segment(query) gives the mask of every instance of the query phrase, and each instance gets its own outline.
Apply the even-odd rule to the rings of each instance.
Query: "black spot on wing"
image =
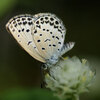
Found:
[[[41,24],[44,24],[44,21],[42,21]]]
[[[57,21],[55,21],[55,24],[59,24],[59,22]]]
[[[49,21],[45,21],[46,24],[50,22]]]
[[[43,18],[42,18],[39,20],[43,21]]]
[[[29,40],[28,45],[33,42],[31,40],[30,42]]]
[[[42,30],[45,31],[45,29]]]
[[[50,29],[47,29],[47,33],[49,30]]]
[[[26,18],[22,18],[22,21],[26,20]]]
[[[18,30],[18,32],[21,32],[21,30]]]
[[[44,42],[50,41],[50,39],[46,39]]]
[[[21,19],[17,19],[17,22],[21,21],[19,20]]]
[[[33,19],[28,17],[27,19],[28,19],[29,21]]]
[[[48,45],[51,46],[51,44]]]
[[[52,36],[52,38],[55,38],[55,36]]]
[[[63,38],[63,34],[61,37]]]
[[[14,23],[13,24],[16,24],[15,21],[18,22],[22,21],[20,20],[24,21],[27,20],[25,19],[29,17],[29,22],[31,18],[32,20],[33,16],[28,14],[22,14],[24,15],[19,15],[12,18],[9,22],[11,24],[13,21]],[[17,25],[15,25],[15,26],[16,26]]]
[[[42,34],[39,35],[42,36]]]
[[[20,35],[17,36],[20,37]]]
[[[51,17],[50,20],[53,21],[55,19]]]
[[[45,48],[42,48],[42,50],[45,50]]]
[[[53,26],[54,24],[55,23],[51,23],[50,21],[50,26]]]
[[[37,28],[41,28],[41,26],[40,25],[36,25]]]
[[[27,29],[26,32],[29,32],[31,30]]]
[[[39,21],[37,21],[36,24],[39,24]]]
[[[52,34],[52,32],[49,33]]]
[[[35,30],[34,33],[37,33],[37,30]]]
[[[22,23],[23,22],[19,22],[18,25],[21,25]]]
[[[26,25],[27,23],[27,21],[23,22],[23,25]]]
[[[32,25],[34,23],[32,22],[28,22],[28,25]]]
[[[16,20],[18,18],[14,17],[13,20]]]
[[[23,33],[24,29],[24,27],[22,30]]]
[[[17,27],[17,24],[15,24],[14,27]]]
[[[56,38],[57,39],[59,40],[59,37],[57,35]]]
[[[48,18],[49,17],[45,17],[46,21]]]
[[[37,42],[41,42],[41,40],[37,40]]]
[[[63,32],[59,29],[57,30],[61,33]]]
[[[16,24],[16,21],[13,21],[13,24]]]
[[[59,27],[54,25],[54,28],[58,28]]]
[[[55,43],[54,45],[53,43],[53,47],[56,47]]]
[[[58,44],[61,44],[61,42],[58,42]]]

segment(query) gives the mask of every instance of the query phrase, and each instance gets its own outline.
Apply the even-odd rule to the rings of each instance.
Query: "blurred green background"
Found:
[[[63,21],[67,29],[66,40],[64,41],[74,41],[76,42],[75,46],[71,51],[64,55],[67,56],[73,56],[75,55],[81,58],[85,58],[89,60],[90,64],[97,70],[96,81],[95,79],[94,83],[91,88],[89,93],[85,93],[80,96],[81,100],[100,100],[100,48],[100,5],[99,0],[92,0],[94,1],[86,0],[0,0],[0,100],[56,100],[56,98],[52,96],[52,93],[48,90],[42,89],[40,88],[41,80],[40,67],[42,64],[30,56],[19,46],[11,35],[6,31],[5,26],[5,25],[10,18],[16,15],[21,14],[29,13],[34,15],[34,14],[42,12],[48,12],[53,13],[60,17]]]

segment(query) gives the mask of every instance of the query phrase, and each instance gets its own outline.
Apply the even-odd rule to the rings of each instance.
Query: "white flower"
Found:
[[[85,59],[82,59],[82,61],[78,60],[80,59],[76,57],[71,57],[73,58],[68,58],[60,61],[54,66],[52,66],[49,70],[49,71],[45,76],[46,87],[50,89],[55,92],[55,95],[62,99],[66,99],[66,100],[71,98],[75,100],[78,100],[79,94],[85,92],[87,92],[89,87],[91,84],[94,77],[94,71],[92,71],[89,65]]]

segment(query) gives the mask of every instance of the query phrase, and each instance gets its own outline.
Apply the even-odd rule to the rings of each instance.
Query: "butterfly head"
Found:
[[[51,58],[46,61],[48,64],[53,65],[54,65],[58,62],[59,58],[55,53],[52,57],[51,55]]]

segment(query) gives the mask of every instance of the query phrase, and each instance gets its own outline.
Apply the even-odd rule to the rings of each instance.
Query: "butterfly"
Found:
[[[19,15],[14,17],[10,19],[6,25],[6,28],[8,32],[10,32],[17,41],[21,46],[26,51],[34,58],[41,62],[46,63],[48,65],[53,65],[57,63],[62,56],[64,54],[73,48],[73,47],[75,43],[73,42],[71,42],[64,44],[64,42],[66,31],[65,27],[63,23],[56,15],[49,13],[40,13],[35,15],[25,14]]]

